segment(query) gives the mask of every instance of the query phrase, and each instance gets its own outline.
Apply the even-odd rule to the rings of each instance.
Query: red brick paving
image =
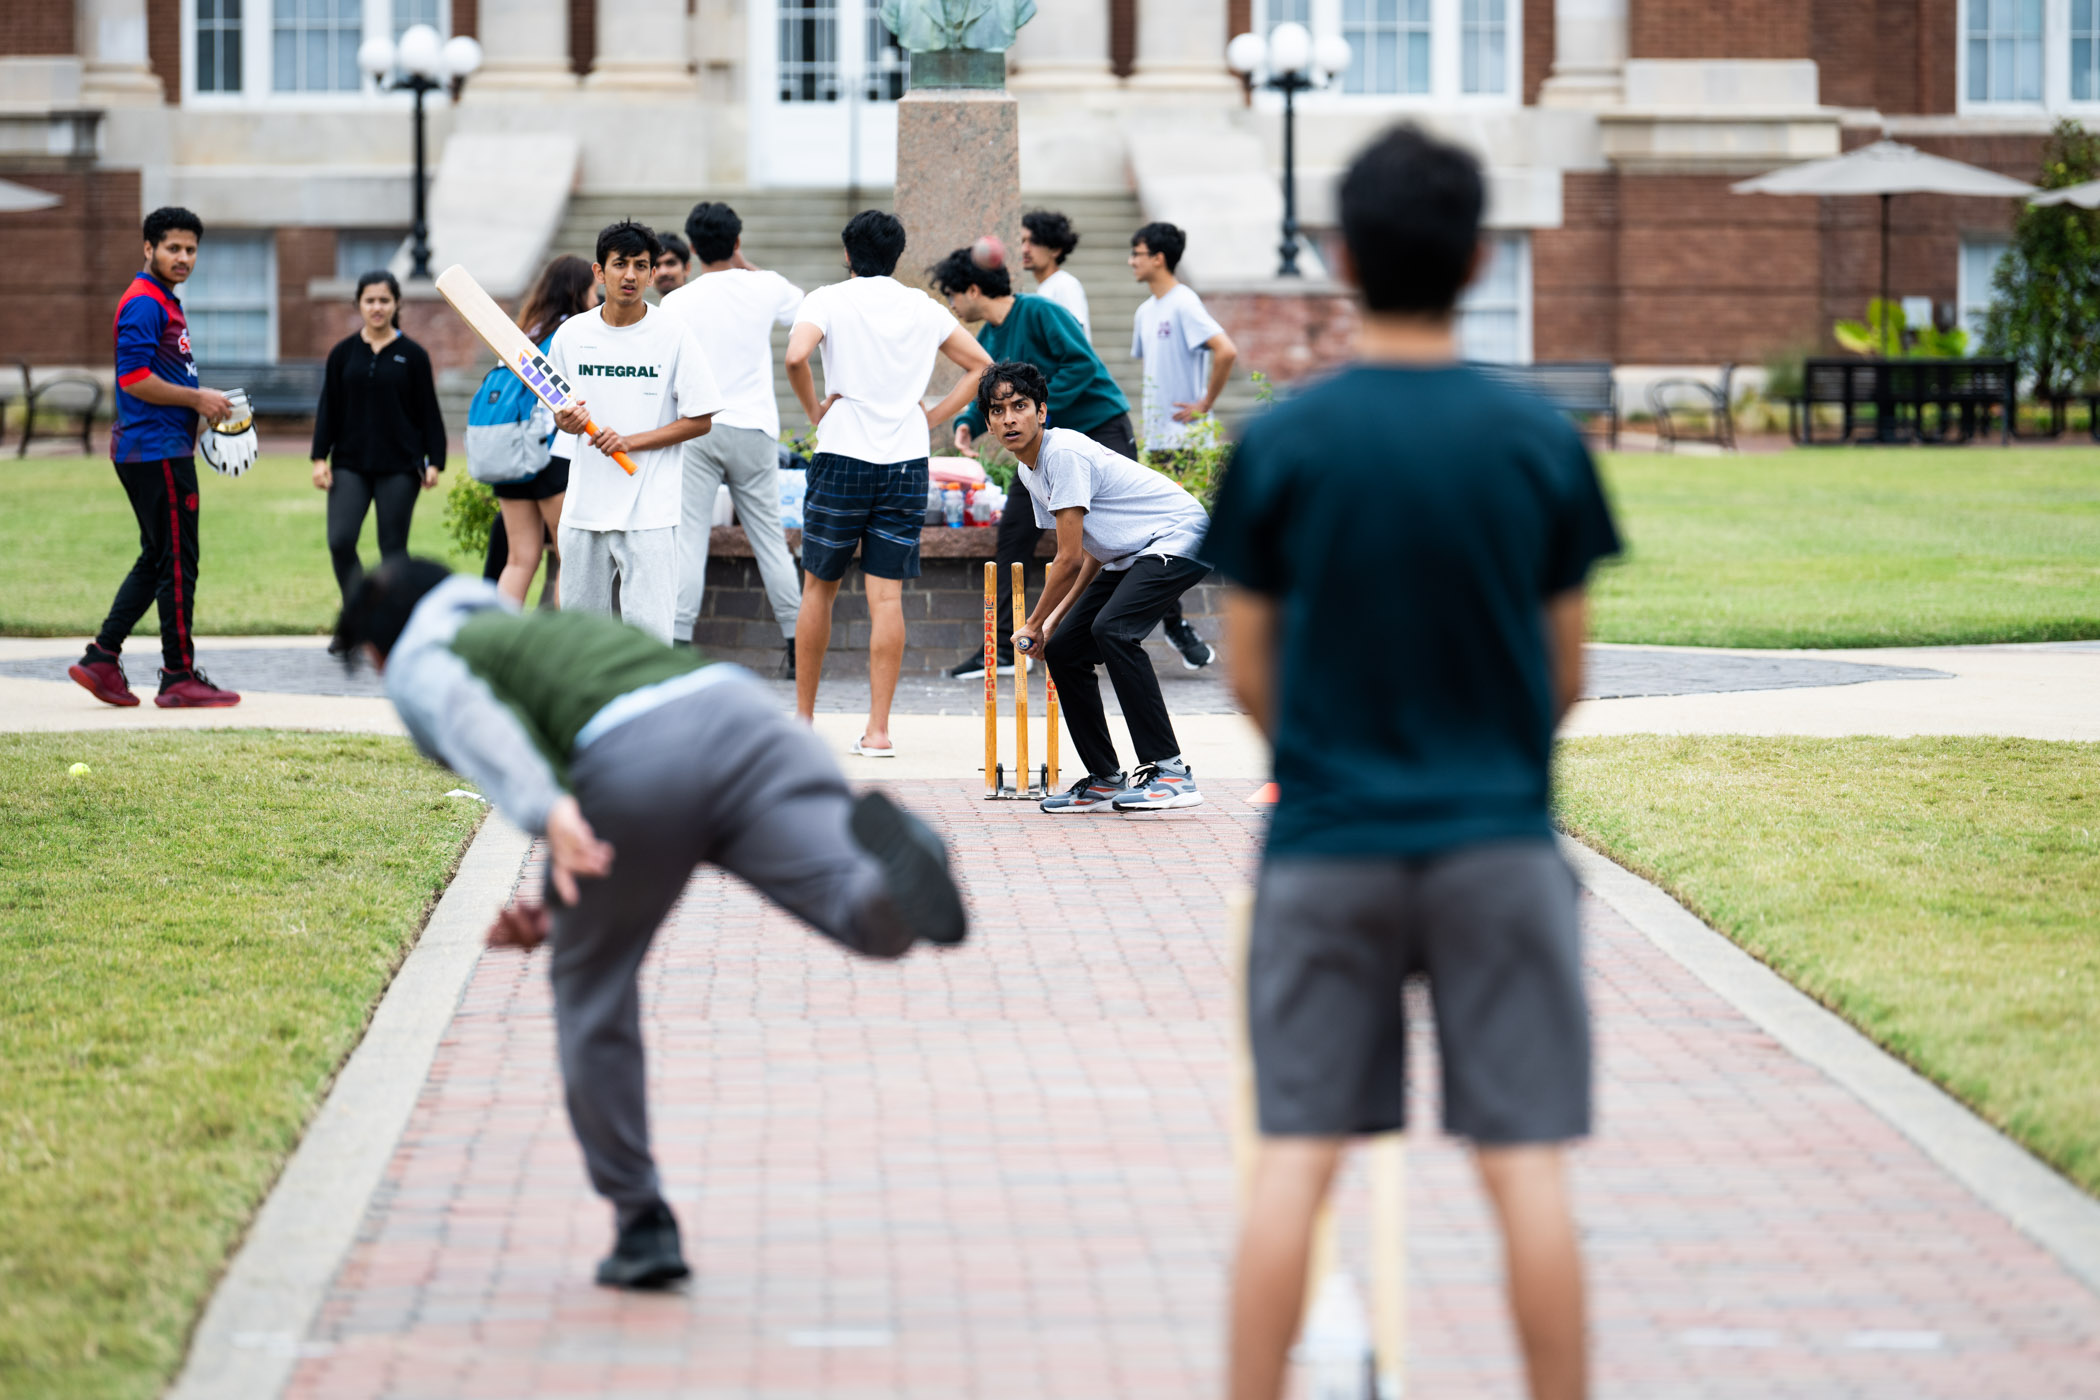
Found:
[[[699,1276],[683,1295],[618,1295],[588,1282],[610,1235],[609,1211],[590,1194],[560,1104],[543,955],[490,954],[481,963],[354,1249],[288,1393],[306,1400],[442,1397],[1075,1397],[1215,1395],[1233,1187],[1226,1128],[1231,1020],[1221,910],[1246,879],[1260,819],[1235,798],[1167,817],[1051,821],[945,782],[892,786],[946,827],[973,895],[977,934],[965,950],[889,966],[854,962],[717,873],[698,874],[644,970],[657,1150]],[[2100,1396],[2100,1300],[1820,1073],[1796,1061],[1604,906],[1585,904],[1600,1043],[1600,1137],[1578,1155],[1578,1196],[1593,1280],[1598,1393],[1604,1396]],[[1410,1385],[1416,1396],[1515,1396],[1516,1372],[1497,1287],[1499,1256],[1462,1152],[1430,1136],[1409,1157]],[[1418,1033],[1417,1087],[1433,1083],[1427,1039]]]

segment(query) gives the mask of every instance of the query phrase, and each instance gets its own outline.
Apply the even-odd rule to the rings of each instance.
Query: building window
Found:
[[[1280,24],[1294,22],[1309,29],[1313,27],[1312,0],[1271,0],[1266,8],[1267,28],[1271,31]]]
[[[838,69],[838,20],[836,0],[781,0],[779,11],[778,82],[781,103],[831,102],[839,100]]]
[[[238,93],[242,91],[242,44],[243,0],[196,0],[195,47],[195,90],[201,93]]]
[[[1343,90],[1350,93],[1421,94],[1431,91],[1430,13],[1432,0],[1343,0],[1341,34],[1352,46],[1352,62],[1343,79]]]
[[[356,92],[363,86],[355,55],[362,39],[362,0],[273,0],[273,89],[279,92]]]
[[[1969,335],[1969,352],[1974,355],[1980,348],[1987,315],[1993,299],[1993,278],[1999,263],[2011,246],[2006,238],[1994,236],[1967,236],[1961,240],[1958,276],[1958,306],[1960,327]]]
[[[2100,0],[2072,0],[2070,43],[2070,91],[2072,100],[2080,102],[2100,102]]]
[[[2043,97],[2043,0],[1968,0],[1965,45],[1968,101],[1982,103],[2040,103]]]
[[[335,274],[337,281],[353,282],[367,272],[386,269],[407,236],[404,231],[357,229],[337,232]]]
[[[863,93],[865,100],[881,102],[897,101],[909,88],[909,63],[897,38],[881,20],[872,4],[865,17],[865,78]]]
[[[1469,360],[1505,363],[1527,363],[1531,360],[1530,309],[1530,265],[1528,236],[1521,233],[1496,233],[1488,236],[1488,260],[1479,279],[1466,290],[1460,301],[1457,331],[1462,357]]]
[[[447,28],[441,21],[440,0],[392,0],[392,33],[396,41],[411,27],[417,24],[429,26],[444,36]]]
[[[214,230],[202,244],[194,273],[182,289],[182,302],[189,327],[193,353],[199,363],[209,365],[268,363],[275,359],[272,317],[275,299],[274,240],[270,232],[223,232]]]
[[[1508,79],[1507,44],[1507,9],[1505,0],[1463,0],[1461,23],[1461,88],[1468,94],[1498,94],[1506,91]]]

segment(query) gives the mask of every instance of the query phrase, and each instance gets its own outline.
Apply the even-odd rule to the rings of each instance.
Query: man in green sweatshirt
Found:
[[[929,270],[929,278],[961,322],[982,322],[977,338],[995,362],[1019,361],[1035,365],[1049,382],[1050,426],[1074,430],[1128,459],[1139,456],[1128,401],[1091,345],[1077,318],[1046,296],[1014,294],[1007,268],[979,263],[967,249],[956,249]],[[1023,503],[1002,513],[997,540],[999,670],[1011,673],[1012,600],[1010,594],[1011,563],[1033,561],[1041,535],[1032,510]],[[987,430],[984,415],[974,402],[957,420],[954,443],[958,453],[971,454],[975,437]],[[1194,639],[1176,601],[1164,621],[1168,637],[1181,650],[1181,635]],[[974,652],[947,673],[954,679],[982,678],[982,652]]]
[[[547,904],[508,908],[489,932],[491,946],[533,948],[552,934],[550,969],[567,1106],[594,1188],[616,1206],[616,1247],[597,1267],[600,1284],[659,1288],[687,1276],[676,1222],[664,1200],[649,1143],[636,969],[697,864],[714,862],[857,954],[901,958],[918,939],[952,947],[966,937],[967,918],[939,836],[877,792],[854,798],[826,748],[741,667],[714,664],[601,614],[567,611],[522,614],[487,581],[450,575],[441,565],[401,555],[365,577],[345,605],[336,636],[343,654],[361,654],[383,673],[388,694],[420,749],[473,780],[497,810],[548,844]]]

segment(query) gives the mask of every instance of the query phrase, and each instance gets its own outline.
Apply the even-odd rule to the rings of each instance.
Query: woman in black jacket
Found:
[[[376,503],[378,544],[382,560],[406,553],[417,491],[435,487],[446,458],[446,439],[428,353],[398,330],[400,287],[390,272],[365,273],[357,283],[357,307],[364,324],[358,333],[337,344],[328,355],[311,454],[314,486],[328,492],[327,539],[335,574],[346,601],[363,572],[357,549],[366,514]]]

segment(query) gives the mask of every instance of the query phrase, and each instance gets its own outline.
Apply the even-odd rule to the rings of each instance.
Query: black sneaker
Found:
[[[613,1252],[598,1263],[595,1281],[604,1286],[641,1290],[661,1289],[690,1276],[690,1270],[683,1258],[677,1221],[667,1205],[659,1201],[619,1231]]]
[[[981,679],[984,675],[983,652],[979,650],[972,653],[946,673],[949,678],[958,680]],[[1002,651],[999,656],[998,675],[1014,675],[1014,659],[1011,653]]]
[[[784,645],[784,657],[779,672],[780,679],[794,680],[797,676],[796,663],[796,649],[795,642],[791,639],[787,639]]]
[[[961,896],[950,875],[948,853],[943,841],[926,823],[900,807],[879,791],[867,791],[855,800],[848,825],[854,841],[876,859],[882,867],[889,908],[863,950],[878,957],[901,957],[918,938],[943,946],[959,945],[967,936],[968,920]]]
[[[1168,640],[1182,656],[1185,667],[1191,670],[1201,669],[1215,660],[1215,650],[1199,636],[1185,619],[1166,625],[1165,632]]]

